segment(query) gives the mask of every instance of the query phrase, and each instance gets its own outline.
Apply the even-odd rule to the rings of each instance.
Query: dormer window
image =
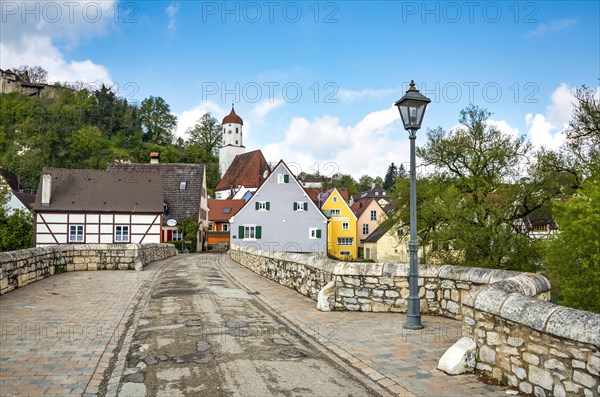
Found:
[[[187,186],[187,182],[185,181],[181,181],[179,186],[179,190],[185,190]]]

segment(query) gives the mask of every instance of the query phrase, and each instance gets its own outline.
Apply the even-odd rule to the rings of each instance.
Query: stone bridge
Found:
[[[237,251],[226,254],[189,254],[174,256],[168,246],[157,246],[143,252],[132,246],[129,254],[98,254],[93,248],[108,249],[112,247],[88,247],[66,255],[44,252],[46,260],[32,261],[35,252],[12,254],[12,263],[0,253],[0,278],[5,294],[0,297],[0,395],[98,395],[102,396],[169,395],[253,396],[276,395],[378,395],[423,396],[506,395],[505,389],[527,389],[538,395],[598,395],[598,339],[597,316],[580,312],[578,318],[570,318],[565,308],[546,309],[548,292],[543,281],[529,276],[519,282],[517,274],[490,277],[472,269],[468,277],[443,268],[423,272],[422,288],[425,330],[408,332],[402,328],[404,317],[402,303],[404,278],[401,264],[392,276],[389,266],[356,267],[320,259]],[[472,336],[479,346],[479,370],[506,382],[506,386],[484,384],[476,374],[450,376],[436,369],[440,356],[464,334]],[[316,311],[315,293],[330,280],[336,281],[329,312]],[[553,315],[571,324],[559,335],[553,329]],[[514,296],[526,292],[525,307],[518,312]],[[543,325],[533,321],[533,313],[547,313]],[[101,256],[122,259],[98,260]],[[141,271],[109,270],[136,268]]]

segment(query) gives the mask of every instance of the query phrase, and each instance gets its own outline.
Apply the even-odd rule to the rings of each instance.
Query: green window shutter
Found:
[[[270,202],[266,202],[266,210],[270,210]]]
[[[255,238],[257,239],[261,239],[262,235],[262,227],[260,226],[256,226],[255,229]]]
[[[308,205],[306,201],[303,205],[304,212],[305,211],[309,210],[308,209]]]
[[[322,230],[318,229],[316,231],[316,236],[317,238],[321,238],[321,231]]]
[[[259,202],[255,202],[255,209],[258,210],[259,208]]]
[[[286,174],[284,176],[284,183],[289,183],[289,176],[290,175]]]
[[[238,237],[239,239],[243,239],[244,237],[244,226],[239,226],[238,231]]]
[[[297,204],[297,202],[294,202],[293,205],[293,210],[296,211],[298,209]]]

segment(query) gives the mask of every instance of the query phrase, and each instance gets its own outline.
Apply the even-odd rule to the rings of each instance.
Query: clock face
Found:
[[[174,219],[168,219],[166,223],[168,227],[169,226],[175,226],[177,225],[177,221]]]

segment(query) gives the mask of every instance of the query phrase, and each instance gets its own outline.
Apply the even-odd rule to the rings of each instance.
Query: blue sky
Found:
[[[427,128],[456,126],[459,112],[471,102],[491,110],[493,123],[504,132],[526,136],[536,146],[557,147],[563,139],[561,133],[572,112],[570,90],[583,84],[598,88],[600,73],[600,7],[598,2],[526,1],[522,2],[312,1],[223,2],[219,1],[132,1],[22,2],[2,0],[1,9],[0,67],[5,69],[23,64],[39,64],[48,70],[50,81],[82,81],[90,84],[109,83],[123,96],[137,102],[151,95],[164,97],[179,120],[177,134],[185,137],[185,130],[207,110],[220,120],[229,112],[232,101],[244,121],[245,145],[249,150],[262,149],[268,161],[284,160],[295,165],[297,170],[350,173],[357,177],[365,173],[383,176],[390,162],[407,163],[409,142],[393,103],[403,95],[411,78],[431,100],[417,144],[424,144]]]

